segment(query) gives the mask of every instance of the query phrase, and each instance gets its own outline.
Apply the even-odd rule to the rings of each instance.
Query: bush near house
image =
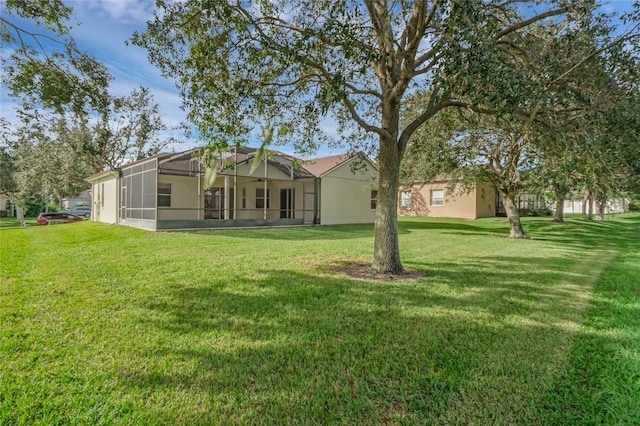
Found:
[[[552,424],[640,424],[640,391],[640,247],[638,214],[623,214],[601,223],[570,216],[565,225],[554,225],[549,218],[523,218],[532,240],[509,240],[505,218],[466,220],[406,218],[398,224],[404,265],[426,275],[418,280],[352,278],[345,273],[357,262],[371,262],[372,225],[156,233],[87,221],[58,227],[35,227],[0,230],[0,275],[3,281],[0,301],[0,424]]]

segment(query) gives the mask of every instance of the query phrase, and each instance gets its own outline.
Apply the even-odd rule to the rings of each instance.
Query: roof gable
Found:
[[[359,152],[360,153],[352,153],[329,156],[310,160],[304,163],[304,167],[310,172],[317,177],[321,177],[342,166],[357,156],[360,156],[377,171],[376,165],[363,153]]]
[[[354,154],[339,154],[341,155],[336,155],[324,157],[319,158],[310,160],[304,163],[304,167],[315,176],[319,177],[325,174],[335,168],[339,166],[351,158]]]

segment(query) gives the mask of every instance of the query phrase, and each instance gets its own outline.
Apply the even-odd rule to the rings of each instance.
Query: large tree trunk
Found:
[[[565,202],[564,194],[558,191],[555,192],[556,198],[556,205],[554,217],[554,222],[561,223],[565,222],[564,221],[564,216],[563,212],[564,208],[564,200]]]
[[[596,219],[601,221],[605,220],[605,218],[606,200],[598,200],[597,204]]]
[[[372,268],[379,273],[386,273],[401,274],[405,272],[400,259],[397,222],[397,202],[399,183],[399,170],[402,153],[398,146],[397,138],[399,123],[399,109],[397,114],[390,113],[390,117],[383,119],[383,128],[390,130],[390,137],[381,137],[378,159],[379,172],[378,179],[378,195],[376,213],[374,238],[374,257]]]
[[[587,197],[586,197],[588,205],[588,218],[589,220],[593,220],[594,216],[593,217],[594,204],[594,200],[593,193],[590,189],[587,192]]]
[[[509,238],[524,239],[529,239],[530,237],[525,233],[523,228],[521,222],[517,206],[515,200],[515,193],[499,191],[502,198],[506,213],[508,218],[510,229],[510,233]]]

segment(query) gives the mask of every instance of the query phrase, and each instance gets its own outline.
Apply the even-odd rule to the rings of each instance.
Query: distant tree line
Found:
[[[87,177],[94,173],[157,153],[173,139],[165,137],[166,126],[160,118],[158,106],[147,88],[139,87],[126,96],[112,95],[110,84],[113,78],[104,65],[95,58],[78,50],[70,34],[67,23],[72,10],[59,0],[39,0],[28,2],[10,0],[5,3],[0,28],[3,44],[12,48],[12,54],[3,58],[2,84],[18,105],[16,113],[17,121],[11,122],[3,117],[0,123],[0,190],[9,196],[14,205],[25,207],[29,203],[51,200],[59,204],[62,197],[75,196],[88,188]],[[43,30],[35,33],[17,25],[15,17],[27,18],[34,22]]]

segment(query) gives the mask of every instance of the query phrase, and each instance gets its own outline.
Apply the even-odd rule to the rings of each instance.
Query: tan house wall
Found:
[[[477,185],[476,190],[476,203],[476,218],[491,217],[496,217],[496,199],[497,195],[494,187],[491,184],[483,183]]]
[[[480,184],[475,188],[468,190],[457,184],[453,189],[448,188],[449,181],[437,181],[423,186],[415,185],[408,189],[401,189],[399,196],[399,206],[398,211],[400,215],[411,216],[452,217],[472,219],[495,216],[495,190],[488,184]],[[431,205],[431,190],[442,190],[444,194],[444,201],[442,205]],[[402,205],[403,192],[409,191],[411,195],[411,203],[406,206]]]
[[[6,194],[2,193],[0,193],[0,211],[5,211],[7,208],[8,202],[8,198]]]
[[[198,190],[200,180],[196,177],[167,175],[159,174],[157,179],[159,183],[171,184],[171,208],[158,208],[158,220],[195,220],[199,219],[198,214],[203,215],[200,211],[204,206],[204,202],[202,197]]]
[[[115,175],[107,175],[92,182],[92,220],[107,223],[117,223],[118,219],[119,193],[119,178]]]
[[[375,219],[375,209],[371,209],[371,191],[377,189],[375,182],[378,173],[369,163],[366,170],[351,170],[351,160],[344,163],[321,177],[320,210],[320,221],[322,225],[357,223],[373,223]]]
[[[268,165],[266,175],[265,174],[265,170],[264,163],[261,163],[256,169],[253,174],[249,175],[249,173],[251,166],[252,160],[247,163],[242,163],[237,166],[237,175],[242,176],[249,176],[253,178],[263,178],[267,177],[270,179],[281,179],[286,180],[291,177],[280,170],[271,165]],[[229,174],[233,175],[233,171]]]

